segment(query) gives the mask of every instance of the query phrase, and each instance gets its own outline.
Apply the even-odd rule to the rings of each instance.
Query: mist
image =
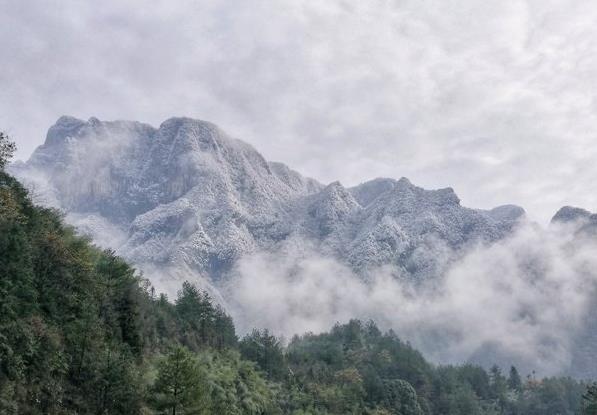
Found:
[[[371,270],[364,275],[358,275],[342,263],[318,254],[315,247],[296,249],[287,246],[283,252],[273,253],[262,252],[246,256],[239,261],[227,282],[227,305],[240,331],[245,332],[254,327],[266,327],[287,338],[295,334],[327,331],[337,322],[343,323],[352,318],[372,319],[383,329],[392,329],[404,340],[410,342],[435,363],[450,363],[473,362],[488,365],[494,363],[503,365],[516,364],[527,373],[534,371],[543,375],[565,373],[571,365],[574,338],[582,329],[583,318],[587,315],[595,290],[597,262],[597,246],[594,241],[574,235],[573,229],[555,225],[545,229],[532,224],[523,224],[511,237],[490,245],[477,245],[450,266],[448,272],[436,280],[421,283],[402,277],[399,269],[388,267]]]
[[[419,241],[411,263],[429,270],[430,279],[416,280],[396,266],[385,266],[357,272],[325,250],[314,241],[293,237],[268,249],[246,254],[235,262],[232,269],[218,282],[198,271],[180,255],[174,255],[176,246],[172,235],[160,234],[147,250],[139,253],[127,241],[130,236],[130,224],[117,222],[127,207],[118,204],[117,187],[143,166],[138,163],[127,163],[127,154],[142,146],[145,129],[152,128],[136,123],[113,123],[109,134],[96,135],[91,127],[84,139],[68,138],[63,155],[72,156],[73,168],[53,174],[52,181],[37,170],[14,167],[32,191],[37,203],[66,209],[78,197],[88,213],[69,213],[65,219],[101,247],[109,247],[135,264],[159,291],[174,299],[183,281],[187,280],[205,290],[229,311],[241,335],[255,328],[267,328],[286,338],[302,333],[327,331],[336,323],[344,323],[353,318],[372,319],[383,329],[393,329],[402,339],[410,342],[434,362],[447,363],[516,364],[525,374],[534,370],[543,375],[566,373],[575,360],[576,339],[583,334],[585,322],[594,299],[597,279],[597,240],[576,232],[577,225],[551,225],[545,228],[529,222],[521,223],[510,236],[497,242],[469,246],[463,250],[453,251],[437,237]],[[115,214],[109,218],[101,215],[100,206]]]
[[[466,205],[488,208],[517,200],[533,216],[546,223],[556,209],[565,204],[595,207],[597,195],[587,191],[597,178],[594,168],[596,114],[594,93],[597,89],[596,10],[591,2],[519,0],[504,2],[389,1],[385,2],[308,1],[155,1],[150,9],[138,0],[102,2],[101,9],[88,1],[51,2],[43,7],[36,0],[2,1],[0,46],[8,57],[0,71],[3,88],[0,103],[0,123],[19,145],[18,158],[25,159],[43,139],[47,126],[62,114],[109,119],[137,119],[155,124],[172,115],[185,115],[213,121],[262,150],[267,159],[281,161],[322,182],[337,180],[353,186],[370,177],[405,176],[427,188],[454,187]]]

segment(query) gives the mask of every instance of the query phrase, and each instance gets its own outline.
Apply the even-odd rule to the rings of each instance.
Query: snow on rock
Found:
[[[159,291],[174,295],[183,281],[188,280],[207,290],[217,301],[226,304],[220,293],[230,271],[246,254],[265,253],[265,257],[317,254],[351,269],[366,280],[370,270],[385,267],[399,277],[423,282],[444,275],[451,264],[471,248],[501,240],[511,235],[518,224],[526,220],[524,210],[518,206],[506,205],[487,210],[464,208],[452,188],[428,190],[415,186],[407,179],[378,178],[347,189],[337,181],[325,186],[290,169],[282,163],[268,162],[249,144],[230,137],[213,123],[187,118],[172,118],[165,121],[158,128],[132,121],[101,121],[93,117],[86,121],[64,116],[49,129],[45,143],[36,149],[28,162],[11,164],[8,169],[29,187],[36,202],[63,209],[67,214],[66,219],[100,246],[112,248],[135,264]],[[597,237],[597,215],[583,209],[565,206],[551,220],[555,230],[571,231],[578,237]],[[575,374],[590,367],[591,349],[582,345],[595,343],[595,323],[586,322],[574,355]]]
[[[581,208],[569,206],[565,206],[560,208],[552,218],[551,223],[566,223],[590,220],[591,212]]]
[[[132,121],[101,121],[94,117],[84,121],[64,116],[49,129],[45,143],[36,150],[28,162],[14,169],[14,173],[32,183],[41,183],[48,199],[69,213],[68,218],[85,233],[95,236],[102,245],[113,241],[118,253],[136,263],[188,271],[170,273],[179,277],[189,271],[205,279],[208,285],[217,280],[243,255],[261,250],[278,252],[286,243],[316,245],[321,253],[332,256],[359,272],[374,266],[391,265],[412,278],[428,278],[441,273],[453,253],[473,243],[494,241],[507,235],[519,220],[524,220],[524,210],[515,206],[504,206],[488,211],[464,208],[452,189],[424,190],[405,179],[378,178],[347,189],[337,181],[325,186],[290,169],[282,163],[268,162],[249,144],[230,137],[213,123],[182,117],[167,119],[158,128]]]

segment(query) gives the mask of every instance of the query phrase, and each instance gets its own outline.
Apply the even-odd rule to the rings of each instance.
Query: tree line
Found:
[[[4,134],[0,134],[0,414],[376,414],[424,415],[429,414],[597,414],[597,387],[568,378],[524,379],[513,366],[505,375],[497,365],[488,371],[475,365],[435,366],[426,361],[421,354],[391,331],[383,333],[373,322],[352,321],[334,326],[328,333],[296,335],[286,344],[267,330],[256,329],[239,339],[231,317],[205,293],[186,281],[174,299],[156,294],[149,283],[111,250],[100,250],[63,223],[60,212],[34,205],[24,187],[3,170],[15,147]]]

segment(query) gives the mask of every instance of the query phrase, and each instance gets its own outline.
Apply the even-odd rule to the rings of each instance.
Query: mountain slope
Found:
[[[70,117],[62,117],[49,129],[45,144],[37,149],[26,164],[13,167],[12,171],[27,182],[33,182],[46,202],[64,209],[73,223],[97,240],[115,244],[118,252],[136,263],[166,266],[186,266],[211,280],[216,280],[243,255],[261,250],[276,250],[286,241],[304,239],[318,246],[321,251],[346,263],[359,272],[373,267],[390,264],[396,266],[401,272],[414,277],[431,277],[440,272],[448,259],[436,253],[459,249],[478,241],[493,241],[504,237],[525,213],[520,207],[506,207],[485,211],[463,208],[452,189],[429,191],[414,186],[406,179],[376,179],[348,189],[337,182],[324,186],[293,171],[283,164],[267,162],[251,145],[229,137],[212,123],[186,118],[173,118],[165,121],[157,129],[142,123],[126,121],[103,122],[93,118],[86,122]]]
[[[382,333],[373,322],[363,323],[357,320],[335,325],[329,332],[296,336],[286,347],[266,330],[255,330],[238,342],[231,318],[192,285],[185,283],[172,304],[164,295],[156,296],[151,287],[125,262],[109,251],[100,251],[63,224],[57,212],[34,205],[23,186],[0,169],[0,337],[0,414],[60,414],[83,413],[138,414],[187,413],[220,414],[299,414],[394,413],[458,415],[464,413],[539,413],[546,414],[577,413],[585,385],[567,378],[523,381],[515,370],[507,377],[472,365],[435,367],[393,332]]]
[[[347,189],[339,181],[324,185],[303,176],[280,163],[268,162],[250,145],[230,137],[212,123],[186,118],[171,118],[156,128],[138,122],[122,121],[77,120],[71,117],[62,117],[49,130],[45,143],[37,149],[28,162],[11,165],[11,171],[30,186],[39,202],[65,210],[68,221],[100,245],[113,248],[145,273],[159,291],[175,294],[183,280],[190,280],[207,290],[222,304],[235,305],[227,290],[244,263],[272,262],[269,258],[315,255],[339,263],[366,283],[380,266],[397,278],[418,284],[442,279],[455,264],[481,245],[494,246],[496,241],[507,242],[519,225],[526,221],[524,209],[510,204],[485,211],[463,207],[453,189],[426,190],[414,185],[407,179],[377,178]],[[594,214],[576,208],[564,208],[553,218],[554,226],[564,225],[562,234],[570,229],[578,235],[595,235]],[[573,373],[597,373],[597,369],[587,363],[590,356],[582,344],[593,344],[595,331],[589,323],[573,354]],[[521,259],[521,272],[531,274],[542,271],[540,259],[529,269]],[[284,270],[292,274],[306,271],[288,260]],[[316,275],[321,279],[344,268],[328,267]],[[301,263],[299,258],[296,263],[318,265],[317,259]],[[258,262],[238,261],[254,256]],[[257,267],[256,274],[268,271]],[[507,318],[518,319],[517,313]]]

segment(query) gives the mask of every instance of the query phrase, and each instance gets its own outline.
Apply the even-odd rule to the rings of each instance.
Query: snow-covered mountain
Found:
[[[335,257],[359,272],[373,266],[392,264],[408,275],[418,278],[433,276],[447,263],[445,253],[478,241],[494,241],[507,235],[516,222],[524,217],[524,209],[514,206],[504,206],[488,211],[464,208],[452,189],[426,190],[415,186],[406,179],[375,179],[351,188],[345,188],[338,181],[325,186],[292,170],[283,164],[268,162],[249,144],[230,137],[212,123],[186,118],[170,118],[157,129],[142,123],[127,121],[102,122],[95,118],[85,121],[63,116],[49,129],[45,143],[36,150],[27,163],[13,166],[13,173],[32,184],[39,198],[66,211],[68,219],[99,242],[111,246],[128,259],[140,264],[187,266],[211,280],[217,280],[242,255],[259,250],[273,250],[289,240],[305,239],[314,244],[325,254]]]
[[[577,236],[586,236],[594,238],[597,237],[597,214],[593,213],[581,208],[568,206],[564,206],[558,210],[552,219],[550,224],[555,225],[565,226],[568,230],[573,232]]]
[[[332,260],[343,268],[328,267],[322,274],[347,269],[366,284],[373,271],[380,269],[416,285],[451,273],[451,266],[480,246],[491,247],[504,240],[504,247],[475,257],[506,255],[501,267],[519,266],[514,271],[533,275],[545,268],[539,257],[552,248],[543,247],[535,252],[524,244],[520,245],[530,252],[528,262],[515,251],[510,259],[507,249],[516,249],[519,238],[508,244],[508,238],[529,223],[522,208],[510,204],[486,210],[463,207],[453,189],[426,190],[414,185],[407,179],[377,178],[348,189],[338,182],[325,185],[302,175],[281,163],[268,162],[251,145],[230,137],[212,123],[186,118],[170,118],[157,128],[137,122],[87,120],[61,117],[49,130],[44,144],[37,149],[26,163],[15,163],[9,169],[31,188],[35,201],[64,210],[68,221],[100,245],[112,248],[139,267],[159,290],[174,293],[183,280],[191,280],[203,286],[225,304],[227,295],[220,296],[244,259],[258,257],[266,261],[303,252]],[[597,342],[594,319],[587,318],[570,344],[566,343],[570,372],[580,375],[597,373],[590,350]],[[583,209],[564,207],[552,219],[554,230],[581,236],[597,236],[597,216]],[[524,317],[532,314],[528,298],[524,296],[508,318],[527,322],[532,328],[543,323]],[[488,364],[496,361],[488,345],[481,346],[471,358]],[[286,272],[300,274],[301,270],[283,262]],[[498,271],[486,284],[503,279]],[[461,264],[458,270],[468,272]]]

